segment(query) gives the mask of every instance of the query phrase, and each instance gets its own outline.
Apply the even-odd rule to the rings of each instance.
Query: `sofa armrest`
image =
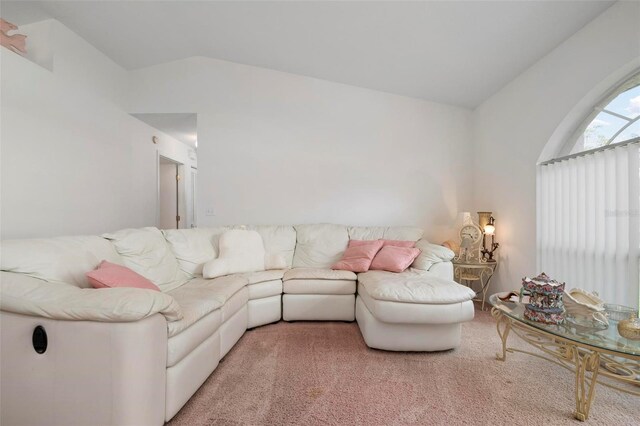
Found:
[[[159,313],[139,321],[125,322],[70,321],[52,319],[1,311],[0,316],[0,369],[2,376],[0,383],[0,425],[47,425],[54,426],[77,425],[141,425],[160,426],[164,424],[165,414],[167,341],[167,327],[165,318]],[[42,327],[47,335],[47,344],[43,352],[36,352],[32,342],[35,327]]]
[[[429,270],[425,273],[452,281],[454,281],[454,272],[453,263],[448,261],[446,263],[445,261],[433,264]]]
[[[182,318],[181,308],[169,294],[149,290],[132,288],[83,289],[72,285],[48,282],[21,274],[5,272],[0,272],[0,310],[20,314],[60,320],[79,320],[105,322],[128,322],[137,321],[152,316],[157,313],[162,314],[168,322],[175,321]]]
[[[453,251],[443,246],[430,243],[426,240],[422,239],[417,241],[415,247],[421,250],[421,254],[417,257],[411,266],[416,269],[423,270],[430,270],[433,265],[442,262],[449,262],[453,259],[455,255]]]

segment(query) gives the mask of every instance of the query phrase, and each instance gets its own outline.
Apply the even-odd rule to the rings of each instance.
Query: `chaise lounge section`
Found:
[[[425,275],[410,271],[396,274],[384,271],[369,271],[358,276],[358,294],[356,302],[356,318],[366,343],[369,347],[394,351],[437,351],[449,349],[458,346],[460,341],[461,323],[472,320],[474,316],[474,308],[468,288],[461,286],[452,286],[450,281],[436,276],[425,278]]]
[[[379,349],[409,351],[447,350],[460,345],[460,323],[473,319],[472,291],[452,281],[451,252],[422,240],[421,229],[404,227],[352,227],[324,224],[292,226],[245,226],[261,235],[266,256],[279,256],[287,268],[234,274],[211,279],[202,278],[203,265],[218,256],[218,241],[225,232],[236,227],[161,231],[154,228],[132,229],[98,236],[3,241],[1,258],[0,341],[2,424],[79,424],[158,425],[171,419],[210,375],[247,329],[279,321],[352,321],[356,319],[368,346]],[[373,271],[359,274],[329,269],[344,253],[350,239],[377,239],[414,240],[423,253],[410,270],[400,273]],[[103,260],[124,265],[152,280],[162,291],[127,288],[91,289],[85,275]],[[34,350],[33,332],[40,325],[48,336],[45,351]]]

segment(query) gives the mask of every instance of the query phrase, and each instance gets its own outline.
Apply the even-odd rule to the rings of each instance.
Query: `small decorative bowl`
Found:
[[[620,335],[628,339],[633,340],[640,340],[640,318],[636,317],[623,320],[618,323],[618,331]]]

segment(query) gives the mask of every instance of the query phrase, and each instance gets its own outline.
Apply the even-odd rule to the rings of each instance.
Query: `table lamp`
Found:
[[[495,218],[492,216],[490,216],[488,222],[484,225],[483,230],[483,247],[481,251],[484,259],[485,257],[487,262],[495,262],[493,255],[494,251],[498,249],[499,243],[495,242],[495,233],[496,229],[495,224]],[[486,239],[487,234],[491,236],[491,243],[489,248],[487,248]]]

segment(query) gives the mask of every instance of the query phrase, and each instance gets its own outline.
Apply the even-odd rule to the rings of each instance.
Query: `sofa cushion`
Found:
[[[294,279],[283,282],[283,292],[286,294],[322,294],[343,295],[354,294],[356,290],[356,281],[350,280],[338,280],[316,279]]]
[[[238,275],[231,275],[222,277],[214,279],[195,278],[189,282],[189,285],[200,288],[206,288],[209,296],[215,298],[219,301],[224,304],[232,297],[248,285],[247,279]]]
[[[366,241],[360,240],[350,240],[348,247],[339,261],[332,266],[332,269],[341,270],[345,270],[355,272],[364,272],[368,271],[374,258],[383,245],[383,240]]]
[[[213,278],[231,274],[260,271],[265,270],[265,252],[262,237],[255,231],[240,229],[234,229],[225,232],[219,239],[219,256],[205,264],[203,268],[203,276],[206,278]]]
[[[265,252],[267,256],[274,255],[278,255],[282,256],[285,262],[285,268],[293,266],[292,265],[296,243],[296,232],[293,226],[280,226],[258,225],[256,226],[247,226],[246,229],[253,230],[259,233],[262,236]]]
[[[180,270],[177,259],[171,251],[163,235],[157,228],[148,227],[139,229],[126,229],[111,233],[104,234],[103,237],[111,241],[123,260],[124,265],[150,280],[159,287],[161,291],[166,292],[178,287],[186,282],[188,278],[186,274]]]
[[[405,240],[394,240],[385,239],[381,240],[383,244],[383,247],[394,246],[392,247],[410,248],[414,248],[416,243],[415,241]]]
[[[276,253],[265,253],[265,270],[280,270],[287,269],[287,262],[285,258],[282,254]]]
[[[258,232],[262,238],[266,255],[280,255],[286,263],[286,267],[291,267],[296,243],[296,232],[293,226],[249,225],[236,225],[232,226],[228,226],[212,228],[197,228],[193,230],[211,243],[214,251],[214,257],[217,257],[219,252],[219,240],[222,234],[227,231],[232,229],[251,230]]]
[[[167,344],[167,362],[166,366],[170,367],[176,364],[188,355],[202,343],[217,331],[222,323],[222,309],[216,309],[198,320],[189,327],[169,338]]]
[[[216,253],[210,240],[198,228],[192,229],[183,229],[163,230],[162,232],[172,252],[177,259],[181,270],[191,277],[202,275],[202,271],[204,264],[216,257]]]
[[[383,239],[396,240],[417,241],[423,236],[423,229],[415,227],[405,227],[400,226],[396,227],[348,227],[349,238],[353,240],[372,240]]]
[[[122,264],[123,261],[109,241],[97,236],[74,236],[42,239],[5,240],[0,243],[0,267],[2,271],[19,273],[50,282],[70,284],[82,288],[91,288],[90,284],[84,273],[94,270],[103,259],[113,263]]]
[[[340,259],[347,247],[349,238],[346,226],[327,224],[315,224],[313,225],[296,225],[297,241],[293,262],[293,268],[329,268]]]
[[[427,240],[422,239],[417,241],[415,247],[421,250],[420,254],[414,261],[411,266],[421,270],[429,270],[434,264],[447,261],[451,261],[455,255],[453,251],[443,246],[429,243]]]
[[[357,275],[350,271],[336,270],[317,268],[295,268],[284,272],[283,281],[294,279],[341,280],[350,280],[354,281],[357,279]]]
[[[265,253],[265,269],[284,269],[291,266],[295,244],[295,230],[289,226],[243,226],[239,225],[213,228],[199,228],[179,230],[166,230],[162,231],[172,251],[179,261],[181,269],[191,277],[196,276],[201,276],[204,264],[213,259],[218,258],[219,254],[219,240],[224,233],[230,230],[252,230],[257,232],[262,236]]]
[[[282,294],[283,284],[279,278],[278,280],[268,281],[256,283],[248,285],[248,294],[249,300],[261,299],[262,298],[276,296]]]
[[[397,324],[450,324],[473,320],[474,315],[474,306],[472,300],[454,303],[440,304],[406,303],[373,299],[360,282],[358,285],[358,299],[363,302],[366,308],[377,320],[384,323]]]
[[[248,287],[243,287],[225,302],[222,308],[222,320],[223,324],[232,317],[239,311],[246,306],[249,300],[249,294]]]
[[[226,302],[247,285],[247,281],[245,278],[236,276],[228,276],[210,280],[199,278],[195,278],[183,285],[167,293],[177,301],[182,310],[183,316],[182,320],[169,324],[168,327],[169,337],[175,336],[185,330],[205,316],[217,309],[221,309]]]
[[[180,334],[201,319],[212,312],[221,308],[223,304],[218,298],[209,297],[208,289],[200,287],[191,287],[188,283],[167,293],[177,301],[181,308],[183,313],[183,318],[179,321],[168,324],[168,336],[171,337]]]
[[[221,227],[203,228],[194,228],[194,231],[203,237],[210,242],[214,251],[214,257],[218,256],[219,239],[223,233],[233,228],[230,226],[219,226]]]
[[[254,272],[242,273],[237,275],[247,279],[249,285],[263,282],[267,282],[277,280],[281,280],[285,274],[286,270],[280,269],[282,270],[271,270]]]
[[[475,292],[466,286],[438,277],[408,271],[401,273],[395,273],[384,271],[371,271],[358,275],[358,281],[373,299],[397,302],[431,304],[445,304],[458,303],[470,300],[475,297]]]
[[[390,240],[403,241],[418,241],[422,236],[424,232],[422,228],[402,226],[395,227],[388,227],[385,231],[384,235],[384,239]]]
[[[348,229],[348,233],[350,240],[376,240],[383,239],[386,231],[388,227],[371,227],[353,226],[349,226]]]
[[[149,280],[124,266],[111,263],[107,261],[102,261],[96,269],[86,273],[86,275],[91,285],[95,288],[110,288],[125,287],[146,289],[156,291],[161,291],[158,287]]]

